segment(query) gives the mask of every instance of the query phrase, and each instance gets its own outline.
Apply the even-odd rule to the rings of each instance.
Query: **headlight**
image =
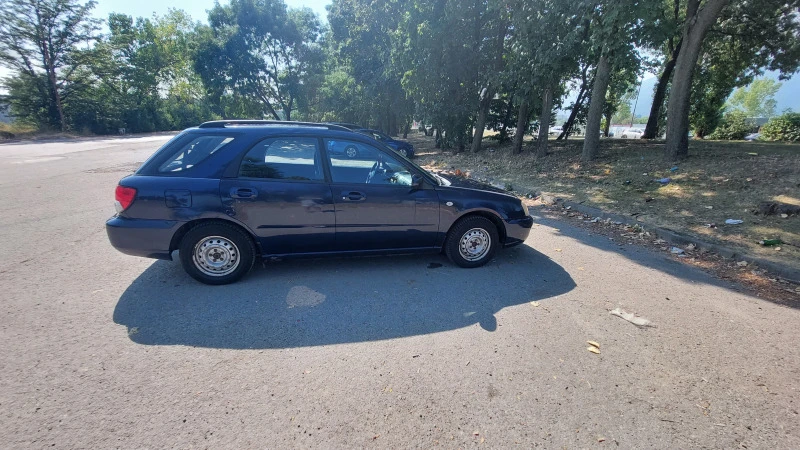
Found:
[[[523,211],[525,216],[530,216],[528,206],[523,202],[521,202],[522,208]]]

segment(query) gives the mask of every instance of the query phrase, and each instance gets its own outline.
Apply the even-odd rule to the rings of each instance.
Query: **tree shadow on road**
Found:
[[[182,345],[202,347],[243,349],[260,348],[287,348],[373,341],[441,332],[479,324],[485,331],[494,331],[497,326],[494,314],[506,307],[559,296],[575,289],[575,283],[566,271],[547,257],[524,245],[499,252],[497,259],[483,268],[470,270],[457,268],[440,255],[309,260],[269,263],[265,269],[257,268],[245,279],[233,285],[217,287],[202,285],[189,278],[177,262],[157,261],[143,272],[121,296],[114,312],[114,322],[127,326],[131,340],[144,345]]]

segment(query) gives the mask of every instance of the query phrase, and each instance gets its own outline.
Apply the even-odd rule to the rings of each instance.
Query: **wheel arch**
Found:
[[[492,211],[484,210],[473,210],[463,214],[451,224],[447,231],[446,235],[448,235],[453,228],[462,221],[470,217],[482,217],[491,221],[496,227],[500,240],[501,244],[505,243],[507,236],[506,229],[502,218]]]
[[[258,256],[263,254],[260,244],[251,231],[241,224],[235,221],[219,218],[202,218],[187,222],[178,229],[174,234],[171,240],[169,250],[170,254],[179,248],[181,240],[190,230],[201,224],[210,223],[219,223],[235,227],[239,229],[251,239]]]

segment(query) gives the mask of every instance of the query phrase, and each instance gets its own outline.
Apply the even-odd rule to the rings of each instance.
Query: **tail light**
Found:
[[[136,197],[137,191],[135,188],[125,186],[117,185],[115,193],[115,207],[118,214],[124,211],[132,204]]]

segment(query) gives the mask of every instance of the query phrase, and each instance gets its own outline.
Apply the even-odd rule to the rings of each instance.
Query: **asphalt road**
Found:
[[[607,239],[542,217],[524,246],[498,253],[496,260],[480,270],[457,269],[440,256],[349,259],[270,263],[231,287],[198,285],[176,263],[133,258],[116,252],[107,242],[103,223],[113,212],[113,186],[166,140],[164,136],[51,143],[0,144],[0,288],[0,444],[4,448],[155,448],[398,447],[691,448],[800,448],[800,311],[749,297],[699,271],[643,249],[617,246]],[[649,319],[656,327],[643,329],[608,313],[618,307]],[[601,354],[587,352],[588,340],[600,342]]]

